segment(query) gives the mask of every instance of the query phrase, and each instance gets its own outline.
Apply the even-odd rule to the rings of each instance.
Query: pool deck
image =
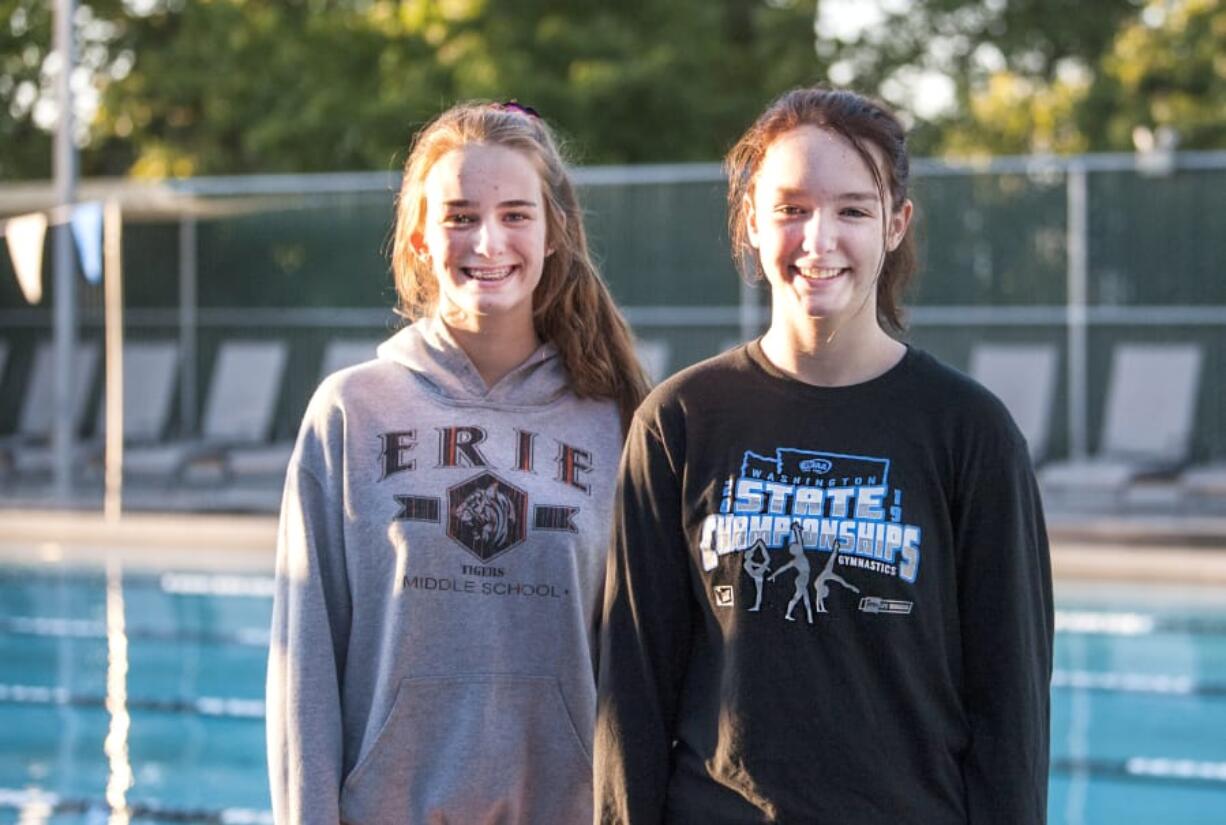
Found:
[[[49,510],[0,511],[0,561],[23,564],[62,563],[87,566],[101,564],[109,558],[118,558],[128,567],[151,570],[177,569],[258,574],[273,572],[277,521],[272,515],[168,514],[146,513],[127,514],[113,523],[96,512]]]
[[[271,515],[131,513],[112,523],[95,511],[0,510],[0,561],[31,564],[56,563],[95,565],[117,557],[127,566],[143,569],[185,569],[263,574],[272,573],[277,519]],[[1054,577],[1058,580],[1130,581],[1226,585],[1226,516],[1116,516],[1059,514],[1048,519]]]

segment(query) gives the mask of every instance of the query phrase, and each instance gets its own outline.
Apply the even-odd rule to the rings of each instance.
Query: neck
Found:
[[[847,325],[832,335],[820,325],[808,325],[798,328],[789,324],[773,323],[762,339],[762,349],[768,360],[783,372],[805,383],[829,387],[850,386],[868,381],[883,374],[899,362],[907,349],[904,345],[890,336],[877,324],[867,326]]]
[[[477,318],[466,318],[461,321],[440,315],[440,320],[447,326],[455,340],[465,352],[488,388],[493,386],[514,369],[525,362],[539,347],[541,343],[529,318],[525,324],[521,319]]]

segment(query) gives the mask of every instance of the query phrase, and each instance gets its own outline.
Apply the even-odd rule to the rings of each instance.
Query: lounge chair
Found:
[[[1186,498],[1202,503],[1214,503],[1226,508],[1226,461],[1219,461],[1191,467],[1179,476],[1179,485]]]
[[[281,479],[285,475],[294,447],[294,441],[284,441],[274,444],[240,448],[227,451],[221,470],[227,478],[244,478]],[[345,339],[333,339],[327,345],[321,362],[320,381],[332,374],[348,367],[362,363],[375,357],[378,340]]]
[[[333,339],[326,345],[321,364],[320,380],[342,369],[373,359],[381,340],[368,339]]]
[[[177,345],[172,341],[143,341],[124,344],[124,415],[123,426],[125,443],[150,444],[161,438],[168,422],[177,368]],[[105,445],[106,409],[104,392],[103,401],[98,408],[93,438],[76,445],[76,466],[94,472],[100,468]],[[14,468],[22,475],[51,472],[54,458],[49,446],[18,448],[14,454]]]
[[[1187,460],[1199,385],[1202,351],[1197,345],[1120,345],[1115,349],[1106,403],[1102,438],[1097,454],[1091,459],[1050,464],[1039,474],[1045,489],[1062,492],[1119,493],[1137,479],[1172,477]]]
[[[283,340],[267,341],[227,341],[220,345],[212,373],[199,438],[159,446],[139,447],[124,451],[124,472],[131,475],[182,478],[190,465],[224,461],[226,451],[238,447],[263,443],[270,435],[288,355],[288,347]]]
[[[53,341],[44,341],[38,345],[25,385],[25,392],[16,432],[0,440],[0,472],[6,473],[13,469],[21,452],[50,442],[55,414],[55,354]],[[98,348],[94,342],[78,342],[74,355],[74,383],[72,399],[72,417],[74,432],[78,432],[83,424],[98,361]]]
[[[1057,355],[1056,347],[1049,344],[975,344],[971,355],[970,374],[1004,403],[1027,442],[1032,461],[1037,464],[1046,457],[1056,379]]]

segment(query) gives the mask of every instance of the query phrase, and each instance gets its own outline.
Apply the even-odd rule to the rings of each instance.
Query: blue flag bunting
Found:
[[[84,277],[90,283],[95,285],[101,282],[103,266],[102,258],[103,206],[101,202],[86,202],[75,205],[72,209],[70,223],[77,248]]]

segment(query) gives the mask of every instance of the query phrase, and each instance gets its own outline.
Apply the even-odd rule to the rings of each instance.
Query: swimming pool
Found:
[[[1212,588],[1100,585],[1057,588],[1057,633],[1052,698],[1052,767],[1049,800],[1049,822],[1070,824],[1153,823],[1221,825],[1226,822],[1226,592]]]
[[[270,823],[264,761],[262,694],[272,582],[267,576],[75,570],[47,567],[0,567],[0,823],[123,823]],[[1226,593],[1222,589],[1081,585],[1057,587],[1058,629],[1053,697],[1050,822],[1070,825],[1226,823]],[[111,817],[112,809],[126,810],[130,816]]]

